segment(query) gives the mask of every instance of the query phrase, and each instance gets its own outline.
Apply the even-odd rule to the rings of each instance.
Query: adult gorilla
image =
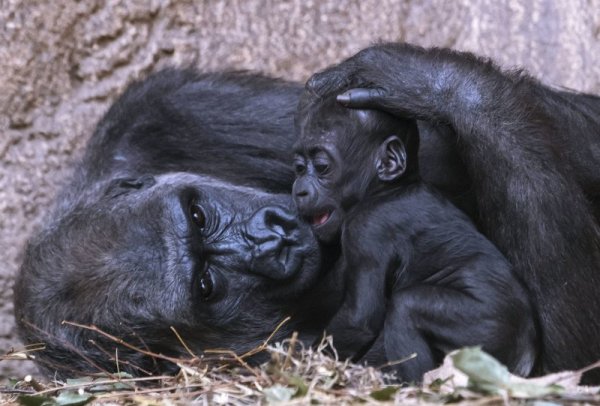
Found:
[[[600,97],[552,90],[519,72],[503,73],[490,63],[467,54],[441,49],[428,50],[403,44],[382,44],[362,51],[339,65],[313,76],[306,87],[318,94],[353,88],[338,96],[338,101],[348,107],[380,109],[389,113],[449,125],[456,137],[457,151],[464,163],[471,181],[476,205],[475,217],[483,231],[513,263],[515,270],[529,289],[538,313],[542,336],[540,364],[542,372],[580,368],[600,358],[600,296],[597,291],[600,281],[600,235],[598,225],[600,208]],[[588,376],[598,383],[600,375],[597,371]]]
[[[30,243],[15,289],[15,309],[20,332],[25,342],[47,342],[46,350],[38,355],[39,362],[60,373],[114,369],[114,344],[93,332],[60,323],[65,320],[94,325],[139,346],[170,355],[186,353],[169,326],[173,326],[194,352],[220,346],[243,352],[261,342],[286,314],[294,317],[280,335],[299,328],[308,340],[317,335],[340,303],[335,276],[327,272],[336,256],[335,249],[322,252],[320,264],[314,239],[303,223],[297,221],[288,195],[293,179],[290,162],[294,135],[292,118],[301,88],[293,84],[249,75],[204,75],[175,70],[162,72],[130,88],[102,119],[69,186],[62,192],[49,222]],[[522,75],[502,73],[489,63],[466,54],[442,50],[428,50],[402,45],[384,45],[371,48],[311,80],[313,91],[373,87],[344,94],[342,101],[353,106],[366,106],[423,119],[420,157],[422,177],[444,191],[475,218],[491,240],[510,258],[529,289],[539,313],[543,342],[538,372],[580,367],[600,358],[598,281],[599,236],[592,204],[600,192],[598,175],[600,100],[592,96],[553,91]],[[118,347],[123,370],[163,370],[174,366],[154,363],[140,353]]]

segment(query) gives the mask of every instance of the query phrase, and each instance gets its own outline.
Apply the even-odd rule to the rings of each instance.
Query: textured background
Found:
[[[273,0],[187,1],[154,0],[144,1],[69,1],[35,2],[24,0],[0,0],[0,353],[20,345],[14,334],[12,310],[12,279],[17,270],[26,238],[44,221],[54,194],[69,172],[69,164],[75,160],[101,114],[130,81],[166,65],[195,65],[206,71],[227,68],[258,70],[290,79],[305,80],[309,74],[339,60],[380,39],[459,48],[490,56],[506,67],[523,66],[546,83],[600,94],[600,0],[458,0],[358,0],[354,1],[324,0],[277,1]],[[0,361],[0,377],[32,370],[30,365]]]

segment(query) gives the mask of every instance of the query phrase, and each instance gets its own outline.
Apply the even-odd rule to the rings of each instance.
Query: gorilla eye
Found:
[[[192,220],[197,227],[201,229],[204,229],[206,225],[206,216],[201,206],[196,203],[193,203],[190,208],[190,213]]]
[[[326,163],[316,163],[315,162],[314,167],[318,174],[324,174],[328,171],[329,167],[330,166]]]
[[[214,285],[209,271],[204,271],[200,277],[199,282],[199,291],[200,295],[203,300],[208,300],[212,294]]]
[[[302,163],[295,163],[294,168],[296,174],[298,175],[302,175],[304,174],[306,170],[306,166]]]
[[[306,166],[305,159],[304,157],[298,154],[296,154],[294,158],[294,164],[293,164],[296,175],[302,175],[304,174],[306,170]]]

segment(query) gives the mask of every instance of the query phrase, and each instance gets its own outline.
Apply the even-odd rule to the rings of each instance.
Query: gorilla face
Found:
[[[59,337],[73,327],[61,325],[63,320],[95,325],[120,337],[134,332],[151,349],[154,342],[167,349],[180,347],[169,327],[174,326],[194,351],[217,347],[238,350],[248,350],[267,337],[284,317],[294,313],[295,299],[312,286],[318,274],[320,262],[318,247],[309,227],[296,219],[296,212],[289,196],[268,194],[255,189],[225,184],[213,178],[185,173],[172,173],[133,180],[118,180],[100,188],[99,197],[92,203],[79,204],[61,221],[47,229],[29,248],[24,268],[16,287],[17,298],[37,296],[40,300],[16,303],[17,319],[47,333],[42,341],[48,342],[52,336]]]

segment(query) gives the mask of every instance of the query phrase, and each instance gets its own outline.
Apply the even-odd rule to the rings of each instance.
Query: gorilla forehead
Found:
[[[199,200],[214,215],[218,215],[219,227],[243,220],[265,206],[280,206],[294,215],[297,211],[289,195],[273,194],[254,188],[232,184],[213,177],[186,173],[169,173],[157,176],[149,187],[131,191],[116,198],[103,198],[89,208],[90,214],[83,216],[88,225],[87,216],[106,217],[105,221],[94,221],[94,234],[100,232],[99,227],[104,227],[108,234],[106,238],[114,243],[115,250],[122,251],[125,256],[136,255],[137,249],[146,256],[149,247],[164,253],[163,265],[172,270],[170,263],[180,266],[188,260],[189,255],[187,243],[190,238],[188,211],[192,200]]]
[[[239,205],[240,211],[249,206],[245,203],[252,202],[259,204],[279,204],[290,210],[295,210],[290,196],[286,194],[275,194],[264,191],[260,189],[230,183],[211,176],[193,174],[181,172],[160,175],[156,177],[158,189],[180,189],[183,187],[197,187],[199,192],[207,192],[213,200],[218,200],[223,204],[238,206],[236,203],[244,203]],[[244,198],[249,200],[241,201],[237,198]]]

